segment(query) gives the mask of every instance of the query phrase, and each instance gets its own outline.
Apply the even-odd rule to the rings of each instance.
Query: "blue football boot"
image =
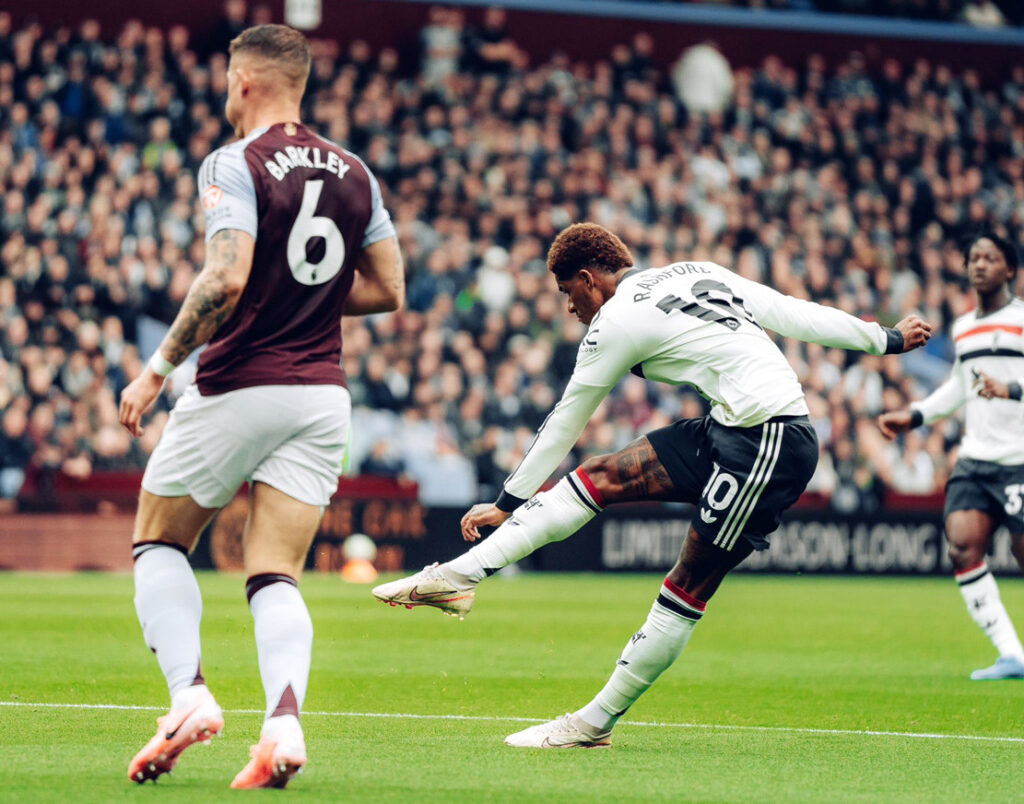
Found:
[[[993,680],[1024,679],[1024,662],[1014,657],[1000,657],[992,666],[972,672],[970,676],[972,680]]]

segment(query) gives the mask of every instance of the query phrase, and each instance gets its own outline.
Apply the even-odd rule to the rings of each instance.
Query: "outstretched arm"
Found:
[[[555,470],[576,442],[599,404],[627,371],[642,359],[628,332],[609,320],[601,319],[593,323],[583,341],[574,372],[560,400],[542,424],[521,463],[505,481],[503,490],[495,503],[475,505],[462,519],[462,531],[465,539],[470,542],[480,538],[479,527],[501,524],[517,507],[534,494]]]
[[[165,377],[195,349],[209,340],[234,310],[245,287],[251,270],[255,241],[250,234],[234,229],[222,229],[213,235],[207,245],[204,267],[194,281],[167,335],[142,374],[121,393],[120,422],[134,436],[140,436],[143,431],[139,424],[142,416],[155,402],[162,388]]]
[[[392,236],[374,243],[362,249],[355,260],[355,279],[343,309],[343,315],[356,316],[399,310],[403,305],[405,298],[405,280],[403,263],[396,236]]]
[[[606,397],[612,387],[590,386],[570,380],[562,398],[545,420],[520,465],[507,480],[496,502],[475,505],[462,519],[462,529],[465,540],[472,541],[480,538],[479,527],[500,525],[521,504],[534,494],[558,466],[579,438],[585,426],[602,400]]]
[[[925,399],[914,403],[906,410],[883,413],[878,420],[878,426],[884,436],[890,440],[895,439],[898,434],[949,416],[966,401],[966,389],[963,382],[961,364],[956,362],[950,376]]]
[[[893,354],[909,351],[925,344],[931,334],[931,326],[915,315],[908,316],[892,328],[885,328],[875,323],[867,322],[839,310],[782,294],[766,286],[736,275],[734,284],[743,296],[743,301],[759,324],[782,335],[827,346],[863,351],[873,354]]]

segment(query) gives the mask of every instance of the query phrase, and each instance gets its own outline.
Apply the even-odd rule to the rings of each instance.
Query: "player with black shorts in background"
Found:
[[[325,506],[337,489],[349,438],[351,403],[341,366],[341,316],[396,310],[404,301],[404,274],[395,231],[376,180],[359,158],[317,135],[300,122],[300,105],[310,68],[310,46],[300,33],[283,25],[261,25],[244,31],[231,42],[225,115],[239,140],[213,152],[198,170],[199,190],[206,217],[206,259],[169,331],[143,374],[126,388],[121,398],[120,421],[134,435],[141,434],[140,419],[159,396],[166,376],[198,346],[209,343],[199,360],[196,382],[179,398],[144,473],[133,541],[136,608],[145,639],[165,674],[172,701],[154,737],[131,761],[128,777],[140,783],[172,770],[184,749],[221,731],[224,715],[206,686],[200,666],[201,596],[187,556],[214,513],[233,499],[242,482],[250,481],[250,511],[243,535],[243,558],[261,677],[266,695],[266,717],[251,759],[231,783],[235,788],[281,787],[307,763],[299,716],[308,684],[313,632],[298,581]]]
[[[470,610],[479,581],[546,544],[569,537],[612,503],[659,500],[692,502],[697,508],[678,560],[666,578],[645,623],[626,644],[609,682],[588,705],[572,714],[506,737],[506,743],[514,747],[562,748],[607,746],[615,723],[679,655],[724,577],[755,549],[766,549],[783,512],[798,499],[816,468],[819,446],[796,373],[765,330],[825,345],[882,354],[899,353],[925,344],[931,328],[912,314],[890,330],[833,309],[783,295],[712,262],[682,262],[644,270],[633,267],[632,255],[617,236],[597,224],[574,224],[559,234],[548,253],[548,268],[569,300],[568,311],[588,325],[569,384],[494,504],[475,505],[461,521],[465,540],[479,540],[481,526],[498,526],[492,535],[456,559],[372,590],[380,601],[409,606],[428,605],[461,617]],[[637,439],[618,453],[591,458],[546,491],[537,493],[569,452],[599,404],[626,373],[674,385],[692,385],[712,403],[709,416],[682,420]]]
[[[886,438],[944,418],[966,405],[964,434],[953,473],[947,483],[944,516],[948,551],[958,584],[971,617],[990,638],[1000,655],[992,666],[971,672],[973,680],[1024,679],[1024,649],[999,595],[998,587],[984,559],[996,530],[1003,523],[1010,529],[1012,553],[1024,569],[1024,405],[1021,398],[1024,379],[1024,302],[1010,290],[1020,262],[1014,245],[989,230],[969,238],[964,248],[967,277],[977,296],[977,307],[954,321],[952,332],[957,354],[950,377],[925,399],[912,404],[908,410],[884,413],[879,419],[879,426]]]

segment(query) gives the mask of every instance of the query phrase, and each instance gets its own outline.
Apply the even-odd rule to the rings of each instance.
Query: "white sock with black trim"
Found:
[[[561,479],[551,490],[539,493],[517,508],[513,513],[494,533],[465,553],[441,566],[442,573],[457,585],[474,585],[499,569],[516,562],[548,543],[563,540],[577,531],[603,509],[603,501],[593,484],[583,471],[578,469]]]
[[[247,580],[246,591],[254,622],[254,630],[260,672],[266,696],[266,719],[288,715],[299,716],[307,690],[313,638],[313,627],[306,605],[295,580],[289,575],[267,573],[252,576]]]
[[[593,730],[592,736],[608,731],[630,707],[678,657],[686,645],[695,626],[704,613],[705,604],[689,595],[667,578],[644,624],[630,639],[617,662],[611,678],[593,700],[576,713],[576,717]]]
[[[970,615],[975,622],[986,634],[999,652],[1000,657],[1014,657],[1024,662],[1024,649],[1000,597],[997,584],[985,561],[976,566],[955,574],[956,579]]]
[[[172,697],[191,686],[204,683],[201,670],[200,625],[202,613],[202,601],[198,584],[183,547],[160,542],[145,542],[133,547],[135,592],[134,603],[146,644],[155,654]]]

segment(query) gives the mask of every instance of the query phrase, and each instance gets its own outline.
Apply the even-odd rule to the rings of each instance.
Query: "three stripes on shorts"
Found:
[[[731,550],[742,533],[760,497],[770,480],[779,457],[784,431],[784,424],[780,422],[766,422],[762,428],[762,435],[758,453],[751,470],[730,511],[713,542],[717,546],[725,550]]]

